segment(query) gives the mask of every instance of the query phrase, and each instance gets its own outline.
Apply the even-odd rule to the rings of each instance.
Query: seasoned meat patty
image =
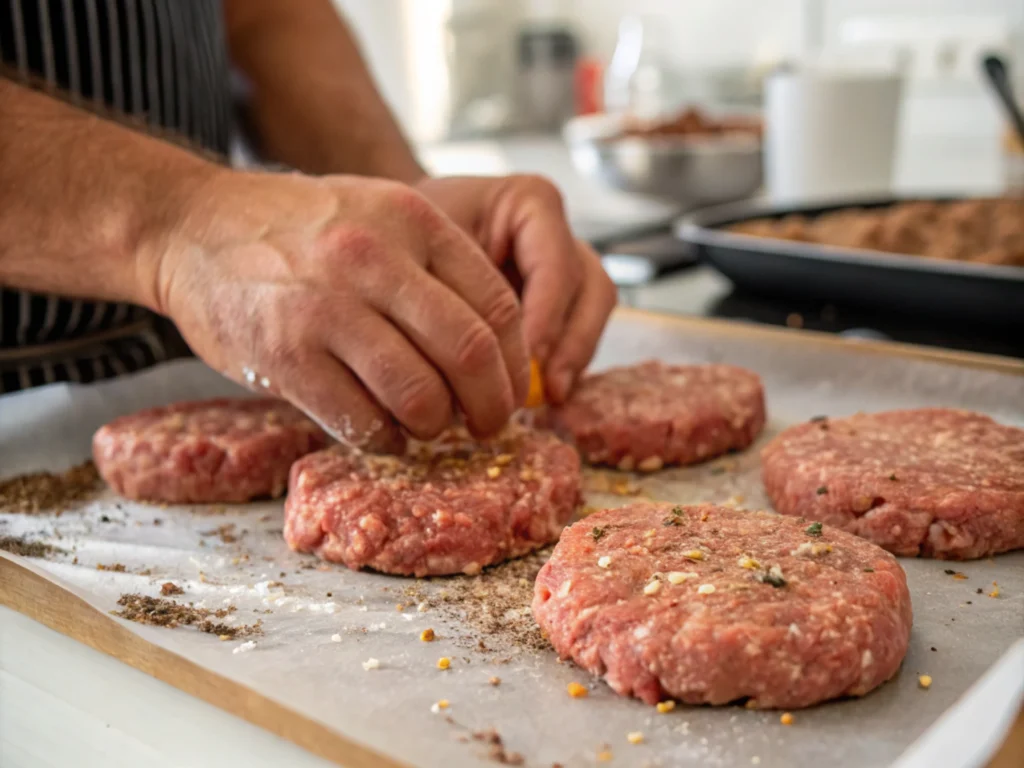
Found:
[[[666,465],[696,463],[751,444],[763,427],[765,420],[764,392],[759,376],[747,370],[729,365],[668,365],[659,361],[649,361],[638,365],[616,368],[584,377],[566,403],[550,412],[551,423],[559,431],[571,435],[584,458],[589,463],[616,466],[623,470],[655,471]]]
[[[871,543],[825,524],[709,505],[675,507],[669,504],[641,503],[596,513],[567,529],[537,578],[532,613],[561,656],[602,677],[619,694],[636,696],[651,705],[668,698],[694,704],[724,704],[744,699],[757,708],[800,708],[841,696],[866,694],[895,675],[907,650],[912,620],[911,602],[904,572],[892,555]]]
[[[171,503],[243,502],[265,496],[276,497],[284,493],[291,464],[298,458],[327,445],[327,438],[321,429],[291,405],[274,399],[232,399],[224,398],[149,409],[114,420],[96,432],[93,439],[93,457],[101,477],[119,494],[130,499]]]
[[[968,559],[1024,547],[1024,430],[999,424],[985,415],[958,410],[930,408],[857,415],[848,418],[819,420],[792,427],[779,434],[762,452],[762,475],[768,495],[778,512],[821,520],[864,537],[897,554],[952,559]]]
[[[454,431],[429,446],[411,446],[408,454],[400,457],[356,454],[340,446],[307,456],[293,466],[286,505],[285,537],[291,548],[357,569],[366,567],[386,573],[421,576],[479,572],[483,567],[521,555],[556,540],[578,504],[581,486],[580,460],[574,450],[550,434],[512,426],[498,439],[481,443],[472,441],[464,430]]]

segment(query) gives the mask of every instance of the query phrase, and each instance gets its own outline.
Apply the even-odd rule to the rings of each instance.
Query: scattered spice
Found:
[[[221,622],[214,622],[213,619],[223,619],[235,611],[234,606],[215,610],[195,607],[191,604],[184,604],[162,598],[150,597],[138,594],[122,594],[118,600],[118,605],[122,606],[123,610],[111,612],[116,616],[139,623],[170,628],[175,628],[182,625],[194,626],[201,632],[217,635],[223,639],[231,639],[262,634],[262,623],[259,619],[255,624],[234,626]]]
[[[893,474],[890,474],[888,479],[891,481],[897,481],[898,479],[895,473],[891,473]]]
[[[768,584],[775,588],[781,588],[786,587],[787,583],[782,573],[781,568],[777,565],[773,565],[767,571],[755,574],[755,579],[760,582]]]
[[[199,532],[201,536],[218,536],[223,543],[228,544],[237,542],[238,538],[233,531],[236,527],[235,523],[226,523],[212,530]]]
[[[424,642],[431,642],[435,640],[435,631],[431,628],[427,628],[422,631],[420,635],[420,640]]]
[[[824,495],[828,493],[828,490],[826,486],[821,486],[817,488],[816,493],[818,495]]]
[[[362,668],[366,671],[376,670],[380,668],[380,663],[378,659],[374,658],[370,658],[363,662],[362,663]]]
[[[935,652],[937,651],[937,648],[933,646],[931,648],[930,646],[930,651]]]
[[[824,422],[828,420],[828,417],[824,415],[817,415],[810,418],[809,421],[815,423]]]
[[[715,466],[710,469],[710,475],[722,475],[727,471],[725,467],[721,466]]]
[[[119,563],[113,564],[96,564],[96,570],[122,573],[126,572],[126,565]]]
[[[179,586],[172,582],[165,582],[161,587],[161,595],[165,596],[169,596],[183,594],[184,590]]]
[[[509,765],[521,765],[525,762],[523,756],[519,753],[506,750],[501,736],[495,729],[490,729],[483,731],[478,731],[471,733],[474,740],[483,742],[489,745],[488,758],[500,764]]]
[[[715,585],[708,583],[699,586],[697,590],[698,594],[705,595],[714,593],[716,589]]]
[[[438,659],[436,664],[437,668],[441,670],[448,670],[451,665],[451,659],[448,657],[442,657]]]
[[[0,512],[28,514],[51,513],[59,514],[77,503],[86,501],[95,495],[102,487],[98,473],[91,460],[60,473],[39,472],[17,476],[0,482]]]
[[[496,687],[501,684],[501,678],[496,676],[491,676],[488,681],[490,685]]]
[[[610,762],[613,758],[613,753],[609,750],[603,750],[598,752],[595,759],[599,762]]]
[[[34,541],[30,541],[22,537],[8,536],[4,536],[0,538],[0,549],[22,557],[35,558],[43,558],[50,554],[62,553],[65,551],[43,542]]]
[[[875,569],[871,567],[867,567],[863,568],[863,572],[871,573],[875,572]]]
[[[819,537],[822,535],[822,530],[823,526],[821,522],[814,522],[805,529],[805,533],[810,536]]]
[[[681,520],[677,517],[665,517],[662,522],[663,527],[681,526],[682,524]]]
[[[642,732],[638,731],[634,731],[627,734],[627,741],[633,745],[637,745],[642,744],[644,740],[644,736]]]
[[[691,550],[683,553],[683,555],[686,558],[693,561],[701,561],[705,559],[704,553],[700,550]]]
[[[573,698],[584,698],[588,696],[588,689],[584,686],[576,682],[570,682],[567,686],[568,695]]]
[[[656,704],[656,709],[660,714],[665,714],[674,710],[676,706],[676,702],[673,700],[665,700]]]
[[[993,589],[987,594],[991,598],[997,598],[1001,595],[1001,591],[997,583],[993,581]]]
[[[926,690],[931,687],[932,681],[931,676],[926,674],[921,674],[918,678],[919,687]]]
[[[792,714],[788,712],[784,712],[780,717],[780,723],[784,726],[789,726],[793,724],[794,718]]]
[[[431,707],[431,711],[435,714],[437,714],[441,711],[449,708],[450,704],[447,699],[441,699],[433,704]]]
[[[591,535],[594,541],[598,541],[607,533],[607,529],[603,527],[594,527],[591,531]]]
[[[976,589],[976,594],[983,594],[984,590],[980,587]]]
[[[646,596],[655,596],[661,589],[661,581],[655,578],[648,582],[643,589],[643,594]]]

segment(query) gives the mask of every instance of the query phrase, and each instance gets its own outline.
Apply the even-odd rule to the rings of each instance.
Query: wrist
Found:
[[[215,198],[212,191],[221,177],[235,173],[230,169],[197,157],[189,157],[189,162],[176,167],[168,174],[149,174],[145,193],[141,200],[139,222],[134,244],[135,292],[134,302],[162,315],[168,315],[167,284],[181,255],[202,245],[208,225],[207,209]]]

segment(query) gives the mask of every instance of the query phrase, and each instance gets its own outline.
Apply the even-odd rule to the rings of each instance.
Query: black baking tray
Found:
[[[1017,325],[1024,331],[1024,268],[948,261],[893,253],[757,237],[725,231],[725,227],[756,218],[777,218],[796,213],[811,216],[850,207],[879,208],[910,201],[950,201],[963,198],[950,195],[845,199],[801,205],[780,205],[765,201],[746,201],[700,210],[680,218],[675,225],[676,236],[695,247],[699,257],[719,270],[741,289],[763,295],[824,301],[867,307],[890,313],[925,314],[964,321]]]

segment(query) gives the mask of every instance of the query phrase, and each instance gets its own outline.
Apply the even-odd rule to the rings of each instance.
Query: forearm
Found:
[[[0,285],[17,289],[115,301],[127,301],[158,309],[153,284],[158,252],[173,223],[182,217],[188,195],[218,167],[185,150],[79,110],[0,77]]]
[[[385,177],[409,183],[425,175],[394,118],[378,92],[353,37],[329,0],[227,0],[225,4],[231,57],[253,85],[252,118],[262,154],[267,158],[313,174],[342,173]]]

